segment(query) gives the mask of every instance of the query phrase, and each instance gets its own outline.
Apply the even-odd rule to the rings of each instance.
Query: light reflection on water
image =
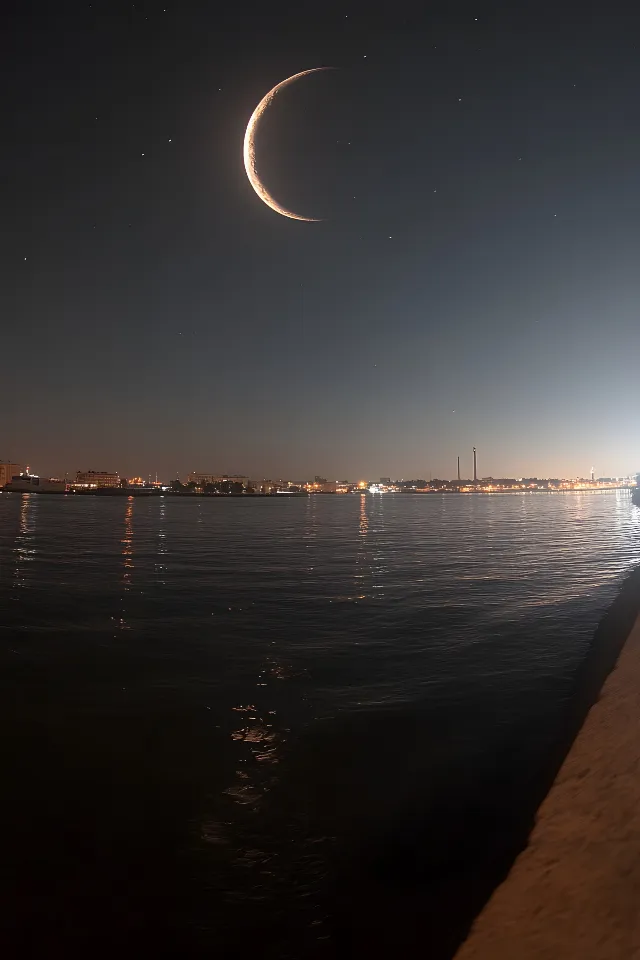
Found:
[[[24,566],[36,559],[36,541],[35,537],[38,503],[38,497],[33,494],[22,494],[20,498],[19,513],[19,533],[15,540],[14,553],[15,559],[14,582],[17,587],[27,587],[27,572]]]
[[[571,494],[467,497],[376,496],[322,497],[269,501],[79,498],[3,497],[0,516],[16,515],[17,533],[12,544],[0,538],[0,591],[6,588],[6,550],[13,554],[13,585],[56,591],[97,627],[114,591],[111,530],[120,524],[119,616],[144,639],[150,630],[181,646],[208,644],[212,633],[222,669],[211,681],[223,688],[234,678],[259,677],[270,657],[278,657],[296,677],[311,676],[308,694],[323,712],[362,702],[379,681],[396,683],[402,700],[419,689],[420,665],[444,663],[452,647],[481,646],[490,660],[492,643],[484,630],[517,624],[527,630],[539,612],[555,616],[558,629],[568,628],[580,601],[590,629],[593,617],[605,607],[624,572],[638,561],[638,509],[632,506],[628,492],[591,493],[578,491]],[[326,676],[328,659],[337,656],[342,664],[355,644],[365,651],[348,659],[349,684],[314,684],[314,678]],[[577,649],[569,640],[557,657],[562,670],[580,657],[581,639]],[[533,662],[548,641],[545,633],[528,641],[522,655]],[[410,643],[415,659],[412,669],[397,654],[399,643]],[[38,582],[25,570],[38,558]]]
[[[155,566],[156,573],[160,579],[160,583],[164,585],[165,581],[162,579],[167,566],[164,561],[167,553],[167,537],[165,524],[166,518],[166,497],[161,497],[158,513],[157,538],[157,560]]]
[[[133,522],[135,498],[131,496],[127,498],[124,516],[124,529],[121,541],[123,562],[121,607],[118,625],[121,630],[127,630],[132,629],[127,621],[126,595],[131,591],[134,563],[133,559],[134,555],[133,545],[134,531]]]
[[[122,546],[123,566],[123,581],[125,592],[130,589],[132,571],[134,567],[133,558],[133,515],[135,499],[132,497],[127,498],[127,504],[124,517],[124,530],[123,537],[121,541]]]

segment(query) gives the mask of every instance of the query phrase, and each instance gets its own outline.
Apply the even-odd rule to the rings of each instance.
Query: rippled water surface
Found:
[[[46,947],[111,952],[124,946],[169,955],[234,955],[248,949],[270,957],[330,955],[356,931],[372,925],[369,885],[410,902],[444,871],[453,883],[474,848],[464,829],[476,793],[493,795],[540,764],[598,621],[630,568],[640,559],[640,514],[627,493],[575,493],[559,495],[152,499],[0,495],[0,630],[3,779],[3,861],[5,927],[24,946],[23,956]],[[424,946],[439,920],[426,912]]]

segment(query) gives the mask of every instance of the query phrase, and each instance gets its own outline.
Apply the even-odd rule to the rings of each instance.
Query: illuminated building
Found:
[[[155,487],[159,488],[163,486],[162,481],[157,480],[157,474],[155,480],[150,479],[145,480],[141,477],[134,477],[126,480],[126,487],[143,488]]]
[[[20,474],[21,470],[21,465],[8,462],[0,461],[0,488],[11,482],[12,478]]]
[[[119,487],[121,482],[118,474],[101,471],[78,471],[76,477],[75,486],[93,489],[96,488],[115,487]]]
[[[306,485],[306,488],[309,493],[321,493],[336,494],[338,485],[336,481],[328,481],[322,478],[316,478],[315,482]]]
[[[204,473],[193,472],[188,475],[187,482],[196,484],[198,486],[206,486],[207,484],[226,483],[240,483],[245,487],[249,485],[249,479],[247,476],[231,475],[216,475]]]

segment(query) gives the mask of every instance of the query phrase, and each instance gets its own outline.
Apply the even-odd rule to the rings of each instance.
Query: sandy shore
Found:
[[[540,810],[528,845],[518,858],[505,882],[497,889],[474,924],[468,938],[456,955],[457,960],[630,960],[640,957],[640,622],[638,618],[614,668],[588,716]]]

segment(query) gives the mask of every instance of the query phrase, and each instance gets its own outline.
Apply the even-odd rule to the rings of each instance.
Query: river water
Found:
[[[370,495],[297,498],[113,498],[0,495],[0,708],[3,779],[3,931],[20,956],[53,953],[108,955],[123,948],[148,955],[293,957],[355,955],[370,940],[394,944],[393,927],[420,919],[420,940],[426,956],[450,956],[442,926],[461,878],[488,847],[481,837],[499,835],[499,819],[544,760],[597,624],[640,554],[640,514],[626,491],[599,493],[464,496]]]

